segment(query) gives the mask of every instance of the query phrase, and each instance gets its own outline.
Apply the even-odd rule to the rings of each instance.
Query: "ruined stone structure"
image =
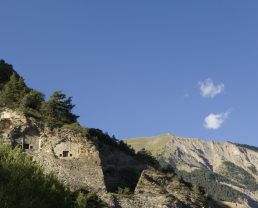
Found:
[[[101,166],[101,161],[95,146],[86,138],[84,138],[78,133],[69,129],[58,129],[53,131],[41,125],[32,118],[27,118],[23,114],[3,108],[0,112],[1,135],[3,140],[15,146],[21,146],[28,154],[32,156],[35,161],[42,165],[47,172],[54,171],[61,180],[73,190],[85,187],[91,189],[106,191],[103,178],[104,178]]]
[[[80,149],[82,148],[80,144],[78,143],[73,143],[70,141],[64,141],[59,144],[58,144],[54,147],[54,151],[55,155],[59,157],[61,159],[67,159],[78,158],[80,155]]]

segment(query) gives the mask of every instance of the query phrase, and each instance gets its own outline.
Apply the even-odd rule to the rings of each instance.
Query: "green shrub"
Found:
[[[77,193],[77,194],[75,202],[75,208],[106,208],[107,206],[106,204],[102,202],[94,192],[89,192],[85,190],[82,190]]]
[[[121,195],[128,195],[133,193],[131,192],[129,187],[123,187],[125,188],[118,187],[118,189],[117,193]]]
[[[65,124],[64,127],[70,129],[71,129],[77,132],[82,134],[83,136],[87,136],[88,134],[88,129],[84,127],[82,127],[79,123],[75,122],[77,123]]]
[[[75,207],[78,208],[87,208],[87,200],[86,195],[81,192],[80,191],[76,199],[75,203]]]
[[[66,208],[103,208],[107,205],[101,201],[96,194],[85,190],[72,193],[59,182],[53,173],[48,174],[44,174],[41,167],[31,160],[31,158],[24,153],[18,148],[13,149],[8,145],[0,143],[0,208],[11,208],[15,207],[24,208],[55,208],[59,207]],[[71,203],[73,198],[75,198],[75,204]]]
[[[69,192],[56,178],[53,174],[44,175],[42,170],[40,166],[36,164],[26,155],[18,148],[13,149],[9,146],[4,144],[0,144],[0,207],[3,208],[17,207],[22,208],[43,208],[47,207],[51,208],[62,207],[69,207],[69,202],[70,198]]]

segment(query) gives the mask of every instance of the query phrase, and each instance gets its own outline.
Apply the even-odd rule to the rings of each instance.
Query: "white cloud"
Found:
[[[216,85],[214,84],[212,80],[208,78],[204,81],[198,83],[200,87],[200,94],[204,97],[208,97],[213,98],[217,95],[223,92],[224,90],[224,85],[223,83]]]
[[[210,113],[212,114],[209,114],[206,118],[205,116],[204,123],[204,127],[207,129],[212,129],[214,130],[219,129],[228,117],[230,113],[230,111],[227,111],[227,112],[216,114]]]

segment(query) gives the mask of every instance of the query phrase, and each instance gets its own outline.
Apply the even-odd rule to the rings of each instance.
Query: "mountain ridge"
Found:
[[[199,139],[177,137],[177,136],[170,134],[163,134],[159,136],[129,139],[125,142],[132,146],[137,152],[142,148],[144,148],[152,153],[156,158],[173,166],[178,174],[182,176],[186,181],[198,184],[205,188],[205,191],[218,200],[222,200],[234,202],[238,202],[247,204],[251,207],[258,207],[257,182],[258,176],[257,172],[258,166],[258,153],[255,148],[247,145],[236,144],[228,141],[223,142],[211,141],[207,141]],[[200,183],[198,180],[202,181],[204,176],[208,176],[207,180]],[[221,194],[223,191],[231,193],[227,195],[227,193]],[[213,177],[213,180],[209,179]]]

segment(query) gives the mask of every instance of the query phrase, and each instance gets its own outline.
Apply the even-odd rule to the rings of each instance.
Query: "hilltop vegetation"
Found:
[[[13,74],[17,76],[18,76],[17,72],[13,69],[12,65],[8,64],[3,60],[0,60],[0,70],[1,68],[0,73],[0,90],[10,79],[10,78]]]
[[[63,92],[59,91],[54,92],[46,102],[44,94],[34,89],[28,87],[25,83],[23,78],[13,69],[12,65],[10,65],[1,60],[0,63],[0,75],[4,75],[1,79],[0,92],[0,106],[7,107],[13,109],[17,109],[23,112],[28,115],[33,117],[42,119],[46,125],[52,128],[56,127],[60,127],[67,124],[77,123],[78,116],[72,113],[72,111],[75,105],[72,104],[72,97],[67,97]]]

